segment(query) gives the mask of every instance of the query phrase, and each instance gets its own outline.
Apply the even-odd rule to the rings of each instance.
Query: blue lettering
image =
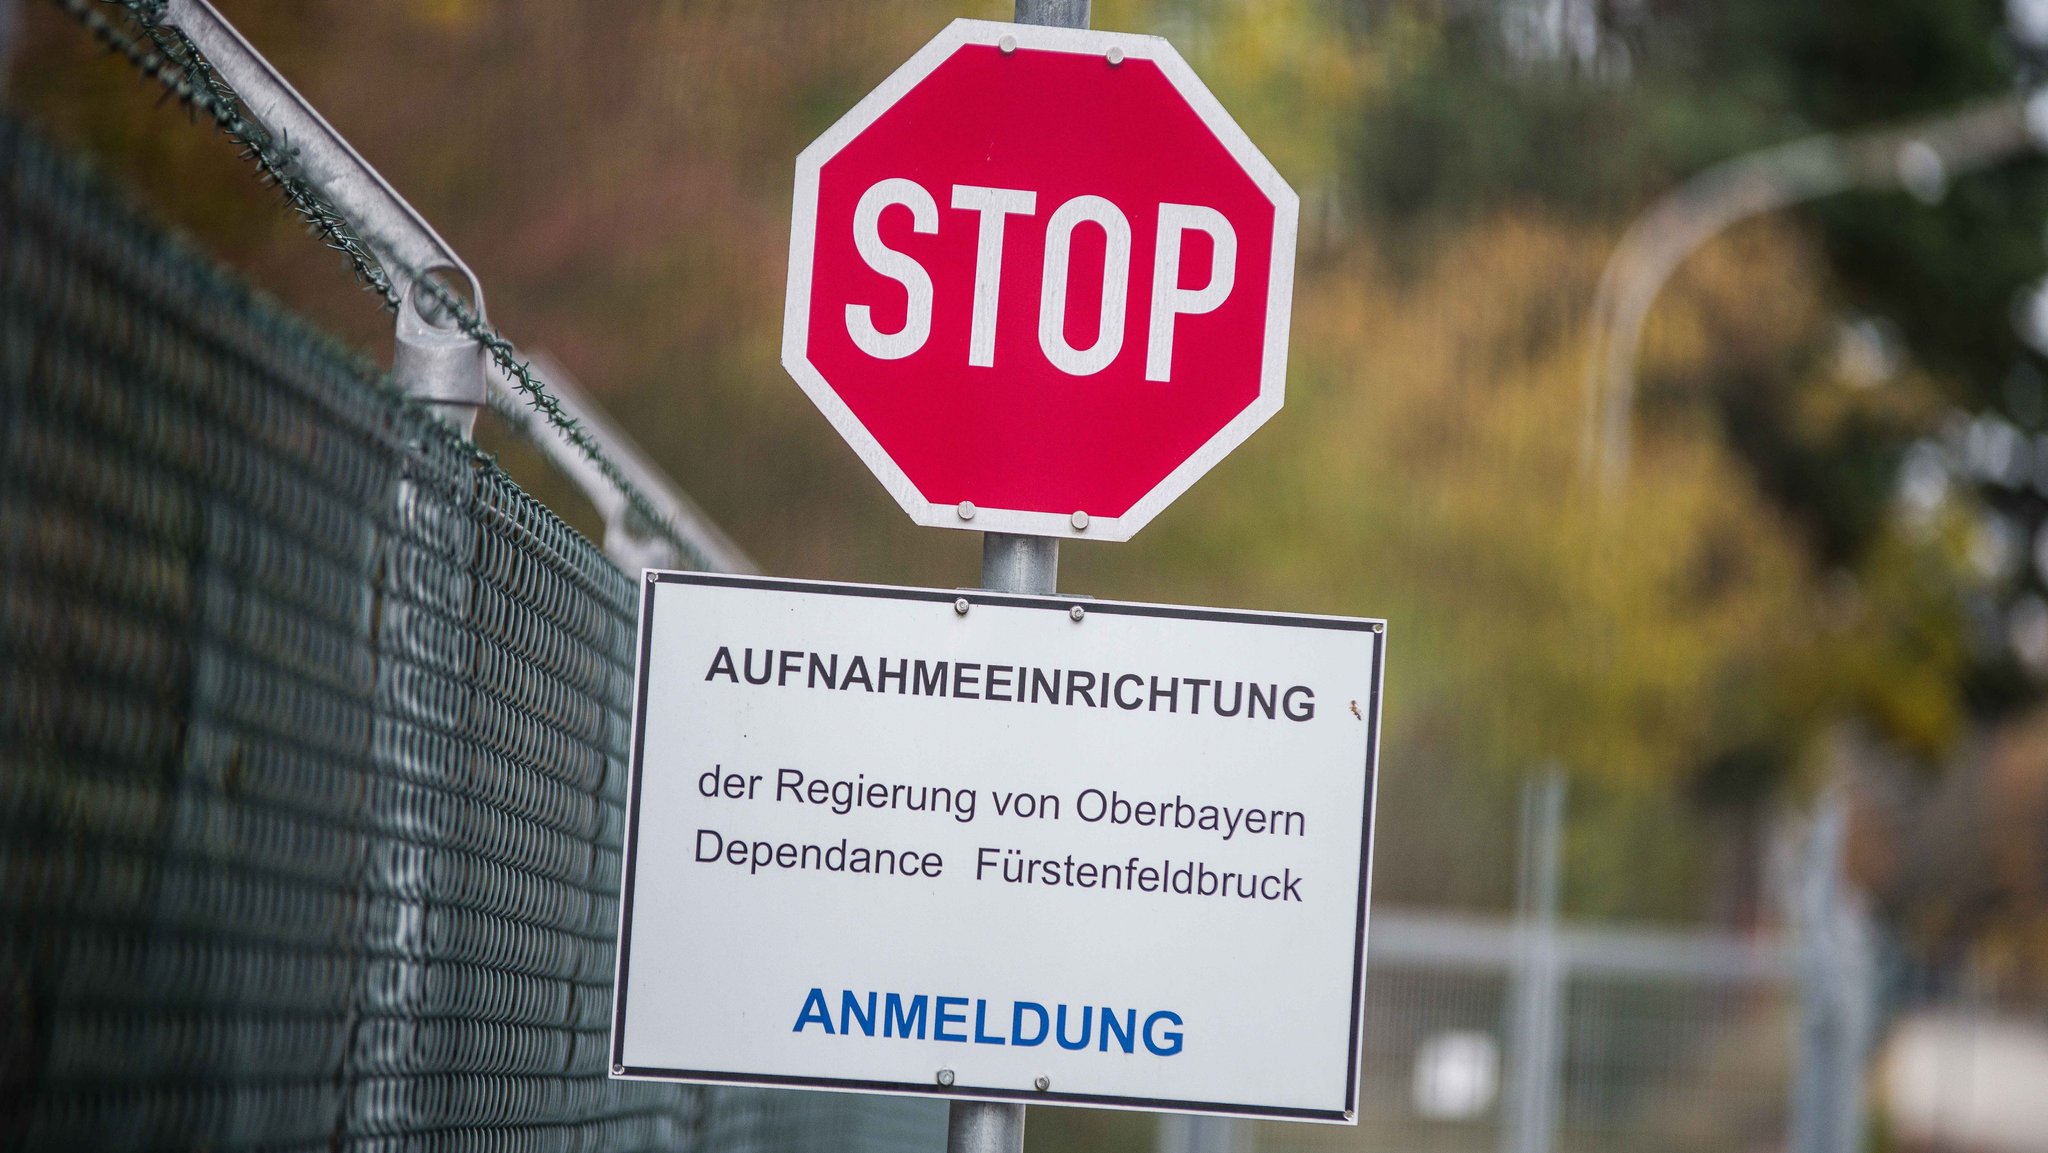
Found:
[[[1101,1029],[1099,1047],[1102,1052],[1109,1051],[1113,1034],[1124,1053],[1133,1053],[1137,1026],[1136,1009],[1127,1010],[1122,1027],[1118,1026],[1118,1019],[1108,1007],[1103,1007],[1100,1011]]]
[[[974,1038],[975,1043],[984,1044],[1004,1045],[1006,1041],[999,1035],[991,1036],[985,1032],[985,1023],[987,1003],[984,999],[976,999]]]
[[[791,1032],[800,1034],[813,1024],[829,1036],[875,1036],[878,1023],[883,1037],[935,1041],[1030,1048],[1042,1046],[1049,1036],[1068,1051],[1087,1051],[1092,1041],[1100,1052],[1134,1053],[1140,1040],[1148,1052],[1159,1057],[1179,1055],[1184,1049],[1184,1020],[1178,1012],[1163,1009],[1146,1016],[1140,1029],[1138,1009],[1114,1010],[1106,1006],[1079,1005],[1078,1035],[1070,1035],[1070,1005],[1051,1006],[1028,1000],[1013,1000],[1009,1034],[990,1030],[988,998],[841,991],[837,1023],[823,988],[808,989]],[[967,1030],[969,1001],[973,1004],[971,1035]]]
[[[957,1035],[948,1035],[945,1028],[949,1023],[963,1025],[967,1022],[964,1012],[953,1014],[948,1012],[948,1005],[959,1006],[963,1011],[968,999],[964,997],[951,997],[941,996],[936,999],[936,1008],[933,1032],[933,1039],[939,1041],[967,1042],[968,1038],[964,1032]]]
[[[1081,1022],[1081,1032],[1079,1038],[1069,1042],[1066,1033],[1068,1006],[1062,1004],[1057,1007],[1056,1038],[1060,1047],[1070,1050],[1085,1050],[1092,1033],[1093,1007],[1084,1005]]]
[[[1038,1003],[1026,1001],[1019,1001],[1014,1003],[1011,1044],[1021,1047],[1032,1047],[1042,1044],[1050,1029],[1050,1019],[1044,1006]],[[1037,1016],[1037,1032],[1027,1040],[1024,1034],[1024,1018],[1027,1011]]]
[[[854,1025],[858,1025],[864,1035],[873,1037],[876,1012],[876,992],[868,992],[864,1012],[861,1004],[851,990],[844,990],[842,996],[842,1002],[839,1031],[843,1035],[852,1035]]]
[[[807,996],[803,1007],[792,1031],[800,1033],[807,1024],[815,1022],[822,1025],[827,1035],[832,1035],[834,1031],[828,1008],[820,988],[812,988]]]
[[[884,1001],[883,1035],[887,1037],[924,1039],[926,1034],[927,996],[920,994],[911,998],[907,1008],[898,993],[888,993]],[[914,1024],[916,1032],[911,1031]]]
[[[1144,1044],[1151,1053],[1162,1056],[1176,1055],[1182,1051],[1184,1037],[1178,1029],[1167,1031],[1163,1034],[1166,1043],[1164,1047],[1155,1040],[1155,1026],[1164,1019],[1176,1027],[1183,1024],[1182,1018],[1176,1013],[1169,1011],[1158,1011],[1149,1016],[1144,1024]]]

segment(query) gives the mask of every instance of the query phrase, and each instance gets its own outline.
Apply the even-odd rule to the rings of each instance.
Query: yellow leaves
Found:
[[[1965,729],[1966,717],[1959,686],[1968,659],[1962,606],[1954,599],[1954,573],[1963,567],[1966,530],[1952,509],[1939,524],[1923,530],[1895,524],[1879,541],[1863,569],[1863,583],[1847,621],[1801,659],[1798,668],[1803,691],[1812,694],[1816,711],[1863,714],[1890,744],[1927,763],[1937,763]]]
[[[1243,451],[1252,458],[1197,490],[1199,532],[1234,542],[1214,549],[1204,582],[1261,589],[1275,607],[1371,612],[1391,618],[1390,747],[1426,740],[1430,758],[1457,757],[1513,772],[1552,758],[1608,780],[1644,782],[1682,776],[1723,739],[1728,687],[1768,678],[1779,653],[1805,636],[1804,564],[1797,544],[1705,421],[1644,434],[1628,488],[1615,508],[1597,508],[1580,469],[1584,350],[1579,334],[1607,237],[1539,220],[1506,215],[1470,229],[1419,278],[1399,278],[1361,254],[1306,277],[1299,288],[1288,408]],[[1174,516],[1156,528],[1177,553],[1188,520]]]
[[[1802,233],[1785,220],[1771,219],[1739,227],[1692,255],[1668,285],[1646,329],[1637,375],[1645,381],[1660,376],[1698,376],[1702,370],[1733,359],[1779,358],[1828,329],[1829,303],[1815,288],[1823,273],[1821,260]]]
[[[1257,145],[1306,198],[1315,187],[1340,175],[1351,115],[1377,66],[1378,56],[1363,52],[1328,14],[1322,0],[1216,0],[1195,20],[1175,20],[1167,5],[1102,4],[1095,25],[1157,33],[1169,37]]]
[[[486,12],[486,7],[475,0],[415,0],[404,9],[412,19],[425,26],[446,30],[457,30],[473,27]]]

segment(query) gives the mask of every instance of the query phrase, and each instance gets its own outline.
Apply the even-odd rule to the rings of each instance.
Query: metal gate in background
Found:
[[[1840,878],[1846,813],[1840,792],[1826,791],[1811,818],[1781,826],[1766,868],[1790,932],[1736,933],[1721,929],[1564,923],[1558,919],[1564,798],[1563,778],[1553,772],[1532,779],[1525,793],[1519,911],[1514,916],[1376,907],[1371,918],[1358,1126],[1347,1128],[1171,1118],[1161,1124],[1158,1153],[1856,1153],[1863,1149],[1864,1084],[1876,1008],[1873,942],[1865,915]]]
[[[581,1150],[875,1148],[938,1140],[944,1113],[922,1103],[613,1083],[604,1075],[631,682],[633,583],[592,546],[380,374],[127,210],[22,126],[0,118],[0,1147],[30,1149]]]

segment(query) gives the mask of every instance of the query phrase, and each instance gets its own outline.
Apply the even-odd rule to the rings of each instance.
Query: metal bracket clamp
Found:
[[[412,208],[207,0],[169,0],[160,22],[181,31],[234,90],[246,112],[289,152],[297,174],[320,191],[351,222],[384,271],[398,300],[393,375],[404,388],[432,406],[467,437],[488,396],[482,347],[418,289],[418,277],[434,276],[458,296],[465,296],[479,321],[487,316],[478,278],[416,210]]]

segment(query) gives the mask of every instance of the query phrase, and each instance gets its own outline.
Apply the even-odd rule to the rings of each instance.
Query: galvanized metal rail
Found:
[[[416,210],[412,208],[207,0],[169,0],[161,20],[190,39],[214,70],[233,87],[248,114],[291,150],[300,174],[346,214],[380,262],[398,299],[394,377],[467,435],[472,430],[477,410],[486,401],[482,351],[475,340],[457,330],[435,308],[421,308],[419,277],[453,274],[480,319],[486,314],[481,287],[472,271]]]
[[[313,187],[345,217],[380,265],[396,304],[394,378],[466,435],[493,392],[517,402],[523,398],[502,357],[491,357],[474,333],[487,322],[482,286],[467,265],[427,222],[207,0],[168,0],[160,22],[189,38],[213,71],[233,89],[245,112],[288,150],[294,174]],[[605,553],[626,571],[688,563],[677,543],[695,550],[706,565],[719,571],[755,572],[753,563],[632,441],[602,417],[581,391],[558,374],[548,391],[567,423],[553,419],[533,437],[546,454],[586,495],[606,519]],[[596,443],[601,459],[595,459],[569,435],[572,427]],[[447,304],[451,297],[471,314],[472,324],[459,324]],[[654,524],[634,505],[636,495],[664,524]]]

